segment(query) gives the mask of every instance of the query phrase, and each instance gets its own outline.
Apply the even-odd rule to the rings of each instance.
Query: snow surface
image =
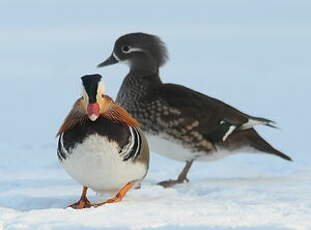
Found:
[[[10,230],[21,229],[59,230],[102,229],[203,229],[222,230],[227,229],[250,230],[268,230],[311,229],[311,163],[309,145],[310,141],[311,51],[311,2],[306,0],[264,1],[229,0],[193,1],[100,1],[59,1],[4,1],[0,1],[0,63],[1,128],[0,142],[0,229]],[[67,205],[79,199],[81,187],[67,175],[57,162],[55,133],[79,93],[81,75],[97,72],[103,74],[108,93],[114,98],[127,70],[126,66],[118,65],[103,69],[95,69],[96,65],[102,61],[111,53],[114,40],[121,34],[140,31],[158,34],[166,43],[170,52],[170,62],[161,70],[162,80],[182,84],[220,99],[252,115],[266,117],[277,121],[281,129],[277,130],[261,127],[257,129],[265,138],[294,159],[292,163],[272,156],[248,154],[231,156],[223,160],[207,163],[195,163],[189,175],[191,183],[167,189],[154,185],[161,180],[175,177],[184,165],[153,154],[149,173],[140,190],[132,190],[121,203],[83,210],[63,209]],[[90,191],[90,200],[105,200]]]

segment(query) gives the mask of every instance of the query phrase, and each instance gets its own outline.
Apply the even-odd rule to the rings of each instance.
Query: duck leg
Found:
[[[79,209],[88,208],[92,206],[93,206],[89,200],[88,200],[86,196],[88,188],[89,187],[83,186],[81,197],[79,201],[73,204],[68,206],[69,207],[76,209]]]
[[[120,202],[126,194],[135,184],[135,182],[130,182],[128,183],[123,187],[119,190],[115,197],[109,199],[104,202],[95,204],[92,205],[95,207],[97,207],[105,204],[110,203]]]
[[[193,160],[189,161],[186,161],[186,164],[182,171],[179,175],[177,179],[175,180],[169,180],[163,181],[158,183],[158,185],[160,185],[166,188],[169,187],[170,187],[176,184],[180,184],[185,182],[189,182],[189,178],[188,180],[187,175],[192,165],[193,161]]]

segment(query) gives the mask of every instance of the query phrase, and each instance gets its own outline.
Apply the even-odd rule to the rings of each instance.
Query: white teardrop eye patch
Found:
[[[131,46],[122,46],[121,50],[122,50],[123,53],[129,53],[130,47]]]
[[[144,50],[140,48],[137,48],[133,47],[126,45],[121,47],[121,51],[126,54],[133,52],[141,52]]]

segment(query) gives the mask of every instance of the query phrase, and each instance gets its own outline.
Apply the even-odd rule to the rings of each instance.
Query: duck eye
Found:
[[[121,50],[122,50],[123,53],[129,53],[130,49],[130,46],[122,46]]]

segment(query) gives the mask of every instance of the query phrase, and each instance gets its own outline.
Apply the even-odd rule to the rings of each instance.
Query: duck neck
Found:
[[[153,71],[149,69],[136,69],[131,68],[130,71],[123,81],[123,82],[117,96],[117,100],[115,100],[131,113],[135,110],[136,104],[141,102],[141,98],[143,98],[149,93],[158,87],[162,82],[159,76],[159,70],[158,68]]]
[[[136,89],[140,91],[136,93],[142,95],[143,95],[149,91],[151,89],[157,87],[162,84],[162,82],[159,75],[159,69],[156,69],[158,70],[152,72],[150,71],[145,71],[139,70],[133,71],[135,70],[130,70],[130,71],[124,80],[122,85],[123,90],[129,89],[130,90],[134,88],[132,87],[139,87]]]
[[[135,75],[145,76],[149,75],[158,74],[159,72],[159,67],[155,59],[145,54],[142,54],[137,56],[131,60],[130,67],[130,73],[135,73]]]

